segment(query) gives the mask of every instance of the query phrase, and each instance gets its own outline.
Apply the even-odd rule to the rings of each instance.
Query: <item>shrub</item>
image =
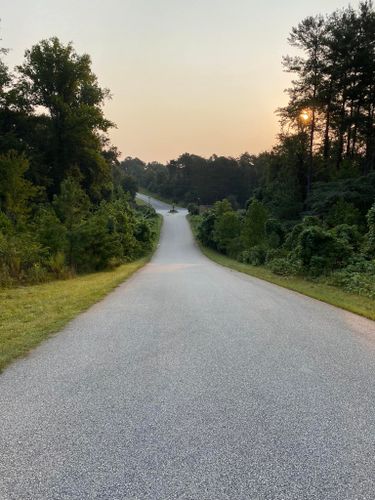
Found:
[[[134,230],[134,235],[138,243],[137,256],[138,257],[151,250],[154,241],[155,235],[155,231],[154,231],[151,223],[146,219],[141,219],[137,220]]]
[[[108,267],[109,260],[113,257],[118,257],[120,260],[123,256],[123,251],[118,233],[112,231],[107,219],[101,214],[96,214],[84,221],[78,226],[74,230],[71,235],[71,243],[69,259],[71,266],[79,272],[88,272],[94,270],[100,270]]]
[[[230,257],[238,260],[238,259],[240,255],[243,250],[243,244],[241,236],[240,236],[233,238],[229,243],[227,247],[227,253]]]
[[[274,249],[276,248],[271,248],[267,250],[266,255],[266,263],[268,263],[275,259],[288,257],[287,256],[288,253],[282,248],[280,248]]]
[[[316,226],[320,227],[322,226],[321,222],[319,218],[314,216],[305,216],[301,222],[293,226],[293,227],[290,231],[285,240],[285,245],[284,245],[286,249],[291,251],[295,249],[299,242],[299,238],[304,229],[309,227]]]
[[[197,227],[197,238],[201,241],[203,245],[213,248],[216,248],[216,244],[213,235],[214,227],[216,219],[215,211],[210,210],[204,213],[200,222]]]
[[[254,266],[258,266],[264,264],[266,259],[266,255],[267,249],[263,246],[259,245],[257,246],[251,247],[251,248],[242,252],[239,258],[240,261],[246,263],[250,264]]]
[[[150,242],[152,238],[152,233],[150,225],[147,221],[143,219],[137,221],[134,230],[134,235],[136,239],[140,242],[145,243],[150,243]]]
[[[33,237],[30,233],[23,232],[18,234],[16,233],[5,235],[0,232],[0,257],[2,280],[5,282],[23,282],[27,281],[28,276],[34,276],[32,269],[35,264],[39,264],[42,266],[46,256],[46,251]]]
[[[217,217],[218,217],[225,213],[225,212],[229,212],[233,211],[232,205],[231,204],[229,200],[225,198],[221,201],[219,201],[215,202],[213,209],[212,209]]]
[[[54,277],[58,279],[68,278],[71,274],[66,265],[66,258],[64,252],[59,251],[52,255],[47,259],[46,263],[47,267]]]
[[[278,220],[274,219],[268,219],[265,225],[265,229],[267,240],[268,245],[272,248],[276,248],[280,247],[284,239],[284,234],[283,229],[281,224]]]
[[[268,212],[265,206],[261,202],[254,198],[249,205],[245,217],[242,233],[244,245],[249,248],[258,245],[264,244],[266,237],[266,224],[268,217]]]
[[[361,218],[361,213],[353,204],[348,202],[341,198],[330,208],[327,216],[325,220],[329,226],[333,227],[339,225],[345,224],[350,226],[351,225],[359,225]]]
[[[24,280],[28,283],[35,284],[45,282],[48,278],[48,272],[46,268],[42,266],[43,265],[39,262],[35,262],[27,269],[24,275]]]
[[[345,241],[354,249],[358,249],[362,241],[362,237],[360,234],[356,225],[341,224],[333,228],[331,232],[335,237]]]
[[[141,214],[145,219],[152,219],[156,217],[158,215],[157,214],[154,208],[150,206],[146,205],[137,205],[136,208],[137,212]]]
[[[240,228],[241,230],[240,220],[237,213],[231,210],[220,214],[222,215],[217,216],[214,224],[213,235],[213,240],[215,241],[217,248],[225,253],[228,253],[229,248],[233,246],[233,241],[238,239],[240,235]]]
[[[302,262],[296,259],[285,258],[279,257],[272,260],[268,263],[269,269],[276,274],[284,276],[296,275],[300,274],[302,269]]]
[[[57,253],[66,251],[68,244],[67,234],[68,232],[66,226],[60,221],[52,207],[45,207],[40,210],[36,217],[34,225],[34,230],[35,230],[37,239],[42,246],[46,248],[51,256]]]
[[[328,231],[318,226],[312,226],[303,229],[299,236],[295,254],[297,258],[301,260],[304,267],[308,272],[316,276],[331,271],[344,265],[352,254],[352,249],[348,242],[335,236],[333,232]]]
[[[343,269],[335,272],[329,277],[328,282],[329,284],[340,287],[349,293],[353,293],[372,298],[375,298],[375,261],[368,261],[362,258],[358,258]]]
[[[190,214],[191,215],[199,215],[199,209],[198,205],[193,203],[189,203],[187,206],[188,211]]]

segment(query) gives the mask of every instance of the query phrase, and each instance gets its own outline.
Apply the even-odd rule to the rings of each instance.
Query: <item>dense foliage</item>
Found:
[[[365,229],[352,221],[358,220],[358,210],[351,204],[341,201],[337,202],[325,217],[307,216],[293,226],[276,219],[262,202],[253,197],[246,210],[234,210],[228,200],[216,202],[213,207],[201,215],[194,215],[198,238],[203,244],[238,260],[255,266],[266,265],[275,273],[286,276],[293,275],[301,275],[314,279],[320,279],[337,286],[341,286],[348,291],[375,298],[375,202],[366,216],[367,224]]]
[[[266,265],[274,272],[288,276],[296,274],[326,281],[354,293],[375,297],[375,12],[371,2],[365,1],[356,10],[350,7],[335,12],[328,16],[308,17],[292,30],[289,42],[300,54],[283,60],[285,70],[295,75],[288,91],[288,105],[279,110],[282,128],[278,144],[270,151],[256,156],[244,155],[237,159],[212,156],[208,159],[186,154],[164,166],[152,163],[147,165],[136,159],[126,158],[120,168],[136,177],[140,184],[152,191],[187,202],[190,212],[198,221],[197,236],[203,244],[251,265]]]
[[[48,279],[66,277],[76,272],[86,272],[107,268],[136,258],[150,250],[153,240],[156,215],[151,209],[136,209],[133,201],[137,187],[134,180],[119,170],[116,149],[110,146],[106,133],[113,124],[103,116],[103,103],[109,96],[108,90],[101,88],[91,68],[89,55],[78,55],[71,44],[64,45],[56,38],[42,41],[26,52],[24,62],[11,73],[0,58],[0,285],[43,281]],[[7,50],[1,49],[0,54],[4,58]]]
[[[226,197],[237,203],[244,204],[251,194],[256,181],[256,174],[252,158],[248,153],[242,155],[240,159],[221,157],[214,155],[208,159],[195,155],[185,153],[177,159],[170,162],[165,166],[156,162],[146,164],[137,158],[127,158],[121,163],[120,168],[123,172],[134,177],[139,185],[166,198],[173,199],[187,203],[204,204],[209,204]]]
[[[25,62],[12,73],[0,62],[0,281],[35,280],[47,274],[61,275],[72,270],[84,271],[101,268],[136,257],[149,246],[152,236],[149,213],[137,214],[130,205],[138,185],[167,198],[186,203],[198,223],[198,236],[203,244],[247,263],[268,266],[273,272],[285,275],[300,274],[313,279],[323,279],[349,291],[375,297],[375,12],[371,1],[362,1],[357,9],[347,7],[327,16],[308,17],[292,30],[289,41],[297,55],[283,58],[284,69],[293,75],[288,104],[279,110],[282,128],[277,145],[272,150],[255,156],[246,153],[238,158],[212,156],[208,159],[186,153],[164,165],[129,157],[119,164],[117,150],[110,146],[106,133],[112,125],[103,115],[102,106],[109,93],[100,87],[92,71],[89,56],[78,56],[71,45],[64,46],[56,39],[43,41],[25,53]]]

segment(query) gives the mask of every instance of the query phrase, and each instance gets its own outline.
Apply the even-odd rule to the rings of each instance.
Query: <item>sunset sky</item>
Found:
[[[6,2],[2,0],[0,9],[2,46],[12,49],[5,62],[11,67],[22,62],[24,50],[44,38],[57,36],[64,42],[72,41],[77,51],[90,53],[93,63],[93,69],[102,85],[111,89],[114,98],[106,104],[106,115],[118,125],[111,134],[112,140],[124,156],[137,156],[146,161],[158,160],[164,162],[186,152],[209,156],[214,153],[235,156],[247,151],[254,153],[270,148],[274,142],[279,127],[275,109],[286,102],[284,91],[291,77],[282,71],[281,57],[289,52],[287,38],[291,28],[308,15],[326,13],[349,4],[341,0],[143,0],[15,0]]]

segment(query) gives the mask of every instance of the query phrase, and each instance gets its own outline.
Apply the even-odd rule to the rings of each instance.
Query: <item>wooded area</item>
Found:
[[[288,41],[298,55],[284,57],[283,68],[294,76],[288,92],[289,104],[278,110],[282,129],[277,144],[271,151],[256,155],[245,154],[238,158],[212,157],[208,159],[186,153],[164,166],[157,163],[144,164],[140,159],[128,158],[121,164],[123,171],[134,176],[141,186],[167,197],[188,203],[191,214],[198,214],[198,205],[215,205],[200,217],[198,236],[203,243],[241,261],[268,266],[276,273],[305,275],[312,279],[324,279],[349,291],[375,298],[375,13],[371,2],[360,2],[358,9],[350,7],[336,11],[328,16],[308,17],[292,30]]]
[[[258,155],[244,154],[237,158],[214,156],[206,158],[186,153],[165,165],[155,162],[146,164],[137,158],[127,158],[119,164],[119,152],[109,143],[108,132],[114,125],[103,115],[103,104],[110,96],[109,91],[101,87],[91,69],[90,56],[77,54],[71,44],[64,45],[56,38],[44,40],[26,51],[23,63],[12,71],[0,62],[0,283],[4,285],[38,281],[115,266],[144,254],[152,245],[154,212],[146,207],[135,209],[134,198],[138,185],[167,198],[189,204],[190,213],[197,215],[201,205],[213,207],[201,216],[198,234],[203,243],[241,261],[268,266],[276,273],[308,275],[311,279],[320,276],[351,291],[375,297],[375,12],[371,2],[365,0],[356,11],[351,6],[327,16],[308,17],[292,30],[288,41],[297,55],[284,57],[283,68],[293,75],[288,104],[279,110],[281,130],[277,145],[271,150]],[[1,49],[3,60],[7,51]]]
[[[133,201],[135,193],[134,185],[118,169],[118,151],[110,145],[107,132],[114,125],[103,115],[103,103],[111,96],[107,89],[101,88],[92,70],[90,56],[77,54],[71,44],[64,45],[56,38],[42,41],[26,51],[23,63],[11,72],[4,63],[5,49],[1,49],[0,72],[0,285],[11,285],[19,283],[35,283],[51,279],[68,277],[77,272],[87,272],[116,266],[142,256],[152,248],[156,213],[147,207],[136,207]]]

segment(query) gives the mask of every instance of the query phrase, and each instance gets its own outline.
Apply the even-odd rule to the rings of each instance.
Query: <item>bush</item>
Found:
[[[136,207],[136,211],[146,219],[152,219],[156,217],[158,215],[157,214],[154,208],[150,206],[146,205],[137,205]]]
[[[359,232],[357,226],[353,225],[342,224],[332,228],[331,232],[335,237],[345,241],[349,245],[354,249],[358,249],[360,246],[362,241],[362,237]]]
[[[267,250],[264,246],[258,245],[260,246],[256,246],[252,247],[248,250],[243,251],[238,259],[242,262],[250,264],[254,266],[257,266],[265,264]]]
[[[353,204],[348,202],[341,198],[331,207],[325,220],[328,225],[332,227],[344,224],[349,225],[359,225],[361,218],[361,213]]]
[[[289,254],[283,248],[279,248],[275,249],[276,248],[271,248],[267,250],[266,255],[266,263],[268,263],[275,259],[288,257],[286,256]]]
[[[190,215],[199,215],[199,209],[198,205],[197,205],[193,203],[189,203],[187,206],[188,211]]]
[[[134,235],[138,243],[137,256],[140,256],[152,249],[153,241],[154,243],[155,233],[153,229],[152,224],[149,220],[145,219],[139,219],[136,223],[134,231]]]
[[[353,293],[372,298],[375,298],[375,261],[368,261],[360,258],[355,261],[351,262],[348,266],[341,270],[335,272],[329,277],[328,282],[329,284],[343,288],[346,292]]]
[[[41,262],[36,262],[32,264],[32,266],[27,269],[24,275],[24,279],[27,283],[36,284],[41,283],[47,281],[48,277],[48,272],[46,268],[42,266]]]
[[[66,251],[68,244],[67,234],[68,232],[66,226],[60,221],[52,207],[45,207],[40,210],[35,219],[34,228],[38,242],[47,249],[50,255],[53,255],[57,253]]]
[[[152,237],[150,224],[145,220],[143,219],[137,221],[134,230],[134,235],[137,240],[138,241],[144,243],[150,243]]]
[[[302,265],[301,261],[294,259],[286,258],[279,257],[281,258],[276,258],[270,261],[267,266],[268,266],[270,270],[276,274],[284,276],[296,275],[300,274],[302,269]]]
[[[5,213],[0,211],[0,285],[8,286],[17,283],[36,283],[53,278],[67,278],[74,272],[89,272],[112,267],[139,257],[151,249],[155,234],[152,227],[157,214],[150,206],[135,212],[128,203],[129,196],[119,191],[116,198],[109,201],[104,201],[98,206],[92,204],[76,179],[68,178],[61,185],[61,193],[55,196],[52,203],[35,208],[34,221],[24,217],[21,222],[15,223]]]
[[[101,270],[107,267],[111,258],[116,257],[121,260],[123,256],[123,251],[119,234],[111,229],[109,224],[109,220],[101,214],[95,214],[86,220],[81,222],[71,233],[71,243],[69,259],[71,267],[79,272],[85,272]]]
[[[66,257],[63,251],[59,251],[49,257],[46,263],[48,269],[56,279],[62,279],[70,277],[71,273],[66,265]]]
[[[258,245],[264,244],[266,237],[266,224],[268,217],[268,212],[265,206],[261,202],[254,198],[249,205],[244,220],[244,224],[242,234],[245,246],[249,248]]]
[[[243,250],[243,244],[241,236],[239,236],[234,238],[228,243],[227,248],[227,252],[228,256],[237,260],[238,260],[240,255]]]
[[[281,224],[278,220],[274,219],[267,219],[265,226],[265,230],[268,244],[271,248],[275,249],[280,247],[283,242],[284,238],[284,232]]]
[[[293,251],[299,243],[299,239],[300,235],[303,231],[305,229],[309,227],[316,226],[321,227],[322,223],[318,217],[310,216],[305,216],[301,222],[293,226],[289,232],[289,233],[285,240],[285,245],[284,245],[287,250]]]
[[[238,214],[232,210],[230,210],[221,214],[217,216],[214,224],[213,235],[213,239],[215,242],[218,249],[224,253],[228,253],[229,248],[233,247],[233,240],[239,241],[240,232],[241,228],[240,221]]]
[[[216,249],[216,245],[215,241],[213,237],[214,225],[215,225],[216,217],[215,213],[212,209],[203,214],[201,221],[197,224],[197,236],[199,240],[204,245]]]
[[[37,275],[42,275],[37,269],[33,269],[36,264],[42,268],[46,255],[45,249],[36,241],[30,233],[23,232],[18,234],[12,233],[6,235],[0,232],[0,263],[2,280],[3,284],[9,284],[17,282],[25,282],[30,278],[34,279]]]
[[[318,226],[313,226],[303,229],[299,236],[295,253],[296,257],[302,261],[303,266],[307,272],[315,276],[329,272],[333,270],[344,266],[352,254],[352,248],[348,242],[337,237],[332,231],[328,231]]]

